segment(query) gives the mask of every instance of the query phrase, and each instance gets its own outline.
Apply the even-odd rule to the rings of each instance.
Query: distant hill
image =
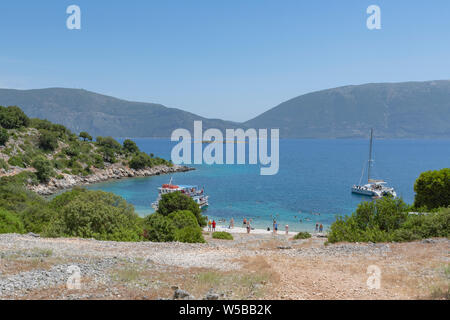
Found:
[[[431,81],[425,82],[385,83],[341,87],[310,93],[289,100],[245,123],[245,125],[258,128],[268,128],[279,127],[281,137],[302,138],[350,138],[367,137],[372,126],[375,130],[376,136],[380,138],[450,138],[450,81]]]
[[[159,104],[134,102],[119,99],[79,89],[51,88],[50,89],[22,90],[0,89],[0,106],[18,105],[29,117],[41,118],[64,125],[74,132],[87,131],[94,136],[137,137],[170,137],[172,131],[178,128],[186,128],[192,131],[194,120],[202,120],[204,128],[217,128],[222,129],[235,127],[236,123],[215,119],[207,119],[188,112],[173,108],[169,108]]]
[[[386,83],[342,87],[305,94],[285,102],[251,120],[241,124],[217,119],[207,119],[191,113],[157,104],[126,101],[84,90],[56,88],[33,90],[22,90],[0,89],[0,106],[16,105],[22,108],[28,116],[48,119],[53,122],[63,124],[75,132],[88,131],[94,136],[135,137],[169,137],[174,129],[185,128],[192,130],[194,120],[202,120],[205,128],[216,128],[221,129],[241,127],[264,128],[280,128],[280,136],[287,138],[356,138],[367,137],[372,126],[377,138],[450,138],[450,81],[429,81],[425,82]]]

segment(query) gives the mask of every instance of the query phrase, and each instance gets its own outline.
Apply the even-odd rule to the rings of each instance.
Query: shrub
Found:
[[[294,239],[298,240],[299,239],[306,239],[311,238],[311,234],[307,232],[298,232],[294,237]]]
[[[11,233],[23,233],[25,232],[23,224],[20,218],[16,215],[15,214],[10,212],[3,209],[0,209],[0,234]]]
[[[46,130],[42,130],[40,131],[39,142],[39,147],[45,151],[54,151],[58,146],[58,141],[56,136],[53,132]]]
[[[170,218],[160,215],[162,214],[155,213],[145,218],[144,225],[144,236],[147,240],[155,242],[170,242],[175,240],[175,234],[176,228],[173,222]]]
[[[4,159],[0,158],[0,169],[8,170],[9,169],[9,165],[8,164]]]
[[[42,182],[47,182],[53,174],[53,168],[52,164],[48,159],[43,156],[39,156],[34,159],[32,163],[32,167],[36,169],[36,175],[39,181]]]
[[[185,195],[180,192],[172,192],[174,193],[164,194],[159,202],[158,209],[158,213],[162,214],[163,216],[167,216],[171,213],[176,211],[185,210],[191,211],[195,216],[200,227],[206,226],[206,218],[201,215],[201,211],[197,203],[192,199],[188,196]]]
[[[79,137],[83,139],[84,141],[88,141],[86,140],[92,141],[92,139],[93,139],[91,135],[88,134],[90,133],[84,132],[80,132]]]
[[[446,168],[438,171],[429,171],[422,173],[416,181],[414,187],[416,194],[414,203],[415,207],[427,207],[429,210],[441,207],[446,207],[450,206],[450,168]]]
[[[30,120],[20,108],[15,106],[10,106],[6,108],[1,106],[0,107],[0,126],[7,129],[16,129],[22,127],[28,127],[30,123]]]
[[[26,163],[24,162],[23,155],[21,154],[19,154],[12,157],[10,157],[8,161],[9,165],[24,168],[26,167]]]
[[[153,166],[152,165],[152,160],[148,154],[140,152],[142,153],[137,154],[133,156],[129,163],[130,168],[137,170],[138,170]]]
[[[76,189],[53,199],[51,205],[58,213],[56,221],[48,231],[48,235],[55,236],[63,236],[89,238],[94,238],[98,240],[127,241],[136,241],[140,240],[142,231],[139,225],[139,218],[135,212],[133,207],[122,198],[113,194],[100,191],[89,191],[82,189]]]
[[[212,234],[212,238],[216,239],[229,240],[233,240],[233,236],[230,233],[226,232],[213,232]]]
[[[8,142],[9,138],[9,134],[7,130],[3,128],[0,127],[0,146],[3,146]]]
[[[116,151],[120,151],[122,149],[122,145],[113,138],[111,137],[97,137],[96,139],[96,143],[100,146]]]
[[[175,240],[179,242],[190,243],[204,243],[206,242],[204,238],[203,237],[201,228],[197,226],[198,227],[185,227],[181,229],[176,230],[175,235]]]
[[[131,153],[136,153],[140,151],[138,147],[134,141],[127,139],[123,142],[123,147],[126,152]]]
[[[175,227],[179,229],[181,229],[185,227],[198,227],[199,225],[197,220],[195,216],[191,211],[185,210],[179,210],[181,211],[176,211],[169,214],[168,216],[172,221]]]

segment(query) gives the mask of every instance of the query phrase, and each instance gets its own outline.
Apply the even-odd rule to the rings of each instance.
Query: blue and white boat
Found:
[[[390,196],[397,197],[396,191],[392,187],[388,187],[386,182],[382,180],[371,179],[371,172],[373,160],[372,158],[373,144],[373,129],[371,129],[370,145],[368,165],[367,172],[368,177],[367,184],[361,185],[361,182],[363,178],[364,172],[364,168],[361,176],[359,184],[352,187],[352,193],[379,198],[389,195]]]
[[[204,209],[208,207],[209,204],[208,201],[209,196],[205,195],[204,188],[200,189],[195,185],[176,185],[172,184],[172,177],[168,184],[164,184],[158,188],[158,197],[156,201],[152,205],[152,209],[158,210],[159,201],[161,200],[163,195],[175,192],[180,192],[192,198],[198,205],[200,209]]]

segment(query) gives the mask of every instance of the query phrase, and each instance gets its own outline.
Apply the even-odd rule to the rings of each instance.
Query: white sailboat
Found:
[[[371,170],[373,161],[372,157],[373,145],[373,129],[371,129],[370,146],[368,165],[367,171],[368,177],[367,184],[361,185],[364,173],[364,168],[361,176],[359,184],[352,187],[352,192],[357,194],[379,198],[388,195],[396,197],[397,195],[393,187],[388,187],[386,181],[382,180],[371,179]]]

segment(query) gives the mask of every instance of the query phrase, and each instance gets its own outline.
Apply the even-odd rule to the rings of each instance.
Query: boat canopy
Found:
[[[369,179],[369,183],[380,184],[385,184],[387,183],[383,180]]]

